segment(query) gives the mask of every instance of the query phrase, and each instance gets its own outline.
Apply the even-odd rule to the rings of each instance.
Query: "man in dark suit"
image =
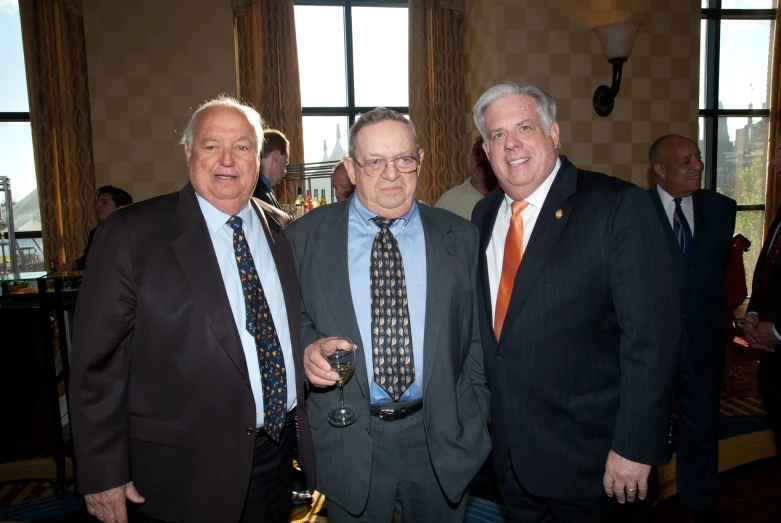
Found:
[[[300,459],[311,481],[315,478],[311,438],[305,409],[300,341],[300,299],[290,247],[266,204],[250,198],[258,173],[262,120],[256,111],[224,96],[203,104],[192,117],[183,137],[190,182],[183,190],[141,202],[113,213],[97,234],[76,310],[69,395],[80,486],[90,513],[107,522],[126,522],[126,499],[134,521],[228,522],[287,522],[290,508],[291,463],[298,419]]]
[[[676,470],[679,497],[688,510],[695,512],[696,521],[713,521],[718,468],[717,424],[725,334],[724,275],[730,252],[736,217],[736,201],[713,191],[700,190],[704,167],[698,145],[690,139],[679,135],[666,135],[656,140],[649,149],[649,159],[657,184],[648,190],[675,266],[679,300],[686,319],[682,339],[680,368],[675,402],[678,428]]]
[[[316,209],[290,225],[288,231],[301,284],[304,357],[306,372],[312,387],[307,403],[318,465],[318,485],[328,501],[328,522],[385,522],[462,521],[465,513],[465,490],[490,451],[486,423],[488,401],[476,315],[477,231],[472,224],[450,213],[417,203],[414,198],[423,151],[419,149],[413,125],[401,114],[380,107],[363,114],[351,129],[347,170],[357,189],[350,199]],[[339,395],[333,386],[339,376],[329,368],[321,342],[330,336],[348,337],[357,347],[354,377],[343,386],[345,399],[358,413],[357,421],[345,427],[333,427],[327,420],[329,411],[338,405]]]
[[[750,346],[765,351],[761,354],[758,374],[758,386],[767,415],[770,427],[774,430],[778,462],[781,467],[781,206],[778,207],[764,243],[753,275],[751,299],[747,308],[745,334]],[[781,178],[781,139],[779,139],[771,165],[775,168],[777,175]]]
[[[599,522],[627,518],[620,504],[646,498],[650,466],[668,461],[667,443],[682,316],[675,294],[673,267],[649,197],[638,187],[602,174],[580,170],[558,153],[559,136],[554,99],[540,87],[506,82],[487,90],[474,107],[474,120],[485,141],[485,149],[501,187],[476,205],[472,218],[480,230],[480,322],[486,373],[491,391],[493,462],[510,516],[515,522],[560,521]]]
[[[272,189],[284,178],[289,159],[289,142],[283,133],[274,129],[265,129],[263,135],[264,142],[260,165],[260,172],[253,196],[279,209],[281,207]]]

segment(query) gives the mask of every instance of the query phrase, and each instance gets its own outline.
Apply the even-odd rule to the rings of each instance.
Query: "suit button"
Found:
[[[687,263],[689,262],[685,263],[685,268],[689,268],[691,267],[691,263]]]
[[[371,435],[371,431],[369,427],[366,427],[366,431],[368,435]]]
[[[246,427],[245,430],[248,435],[251,435],[255,433],[255,428],[251,427]]]
[[[689,289],[688,288],[685,292],[685,294],[688,295],[686,296],[691,295],[691,290]]]
[[[684,322],[685,321],[687,320],[687,316],[685,314],[683,317]]]
[[[501,360],[503,359],[504,355],[502,352],[498,352],[496,355],[496,359]]]

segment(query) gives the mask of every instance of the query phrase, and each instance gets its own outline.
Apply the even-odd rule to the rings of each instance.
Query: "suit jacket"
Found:
[[[282,208],[275,195],[273,191],[273,187],[270,191],[259,177],[254,191],[253,193],[253,197],[257,198],[271,206],[280,209]]]
[[[146,500],[141,511],[155,518],[170,521],[214,522],[237,521],[242,511],[252,465],[255,439],[256,411],[245,358],[212,243],[193,188],[189,184],[179,192],[154,198],[115,211],[98,231],[79,294],[74,332],[69,396],[80,487],[84,493],[100,492],[132,481]],[[266,217],[266,204],[254,201],[281,280],[293,347],[297,388],[301,463],[313,489],[315,476],[313,452],[304,397],[304,379],[300,357],[300,297],[288,242],[277,224]]]
[[[700,190],[693,193],[692,198],[694,217],[694,234],[692,244],[688,254],[684,256],[671,226],[659,195],[657,187],[653,186],[648,192],[652,200],[674,264],[680,304],[686,318],[683,331],[681,354],[689,363],[697,374],[720,373],[725,336],[725,319],[724,276],[730,253],[736,218],[736,201],[710,190]]]
[[[470,223],[446,211],[419,205],[425,239],[427,284],[424,343],[425,361],[422,379],[424,424],[432,463],[444,493],[452,501],[459,500],[488,454],[490,445],[486,424],[488,396],[482,365],[482,354],[476,318],[477,232]],[[351,199],[314,209],[304,217],[293,222],[287,230],[301,284],[303,337],[302,348],[325,336],[346,336],[358,345],[354,378],[344,386],[345,401],[355,407],[360,419],[346,428],[332,428],[326,420],[329,410],[338,404],[338,390],[313,388],[307,401],[318,469],[318,488],[329,499],[355,514],[362,512],[368,497],[372,457],[372,440],[370,428],[370,392],[360,333],[352,301],[348,269],[348,216]]]
[[[75,261],[77,270],[84,270],[86,265],[87,256],[94,240],[94,237],[98,228],[96,227],[89,231],[87,244],[83,250],[83,254],[80,258]]]
[[[638,187],[606,175],[579,170],[562,156],[562,164],[544,202],[517,273],[500,340],[494,336],[492,308],[485,252],[505,193],[499,188],[477,204],[472,217],[480,230],[480,322],[487,378],[490,386],[494,468],[503,479],[510,459],[522,485],[534,496],[566,500],[591,499],[604,496],[602,481],[606,459],[611,449],[627,459],[646,464],[666,463],[668,434],[681,328],[681,315],[670,256],[648,195]]]

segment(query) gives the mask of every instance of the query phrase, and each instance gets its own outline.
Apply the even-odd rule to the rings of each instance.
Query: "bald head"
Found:
[[[651,146],[649,150],[649,160],[657,182],[662,189],[675,198],[684,198],[692,194],[701,188],[702,178],[704,167],[698,145],[692,140],[681,135],[671,134],[657,139]]]

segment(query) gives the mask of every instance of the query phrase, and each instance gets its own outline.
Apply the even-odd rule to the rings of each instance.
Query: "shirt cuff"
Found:
[[[775,326],[774,324],[773,329],[773,331],[776,337],[777,337],[780,342],[781,340],[781,335],[779,335],[779,332]]]

